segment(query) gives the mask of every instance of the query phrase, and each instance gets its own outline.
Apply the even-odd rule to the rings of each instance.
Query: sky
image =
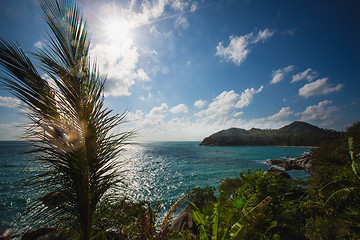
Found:
[[[326,129],[344,130],[360,120],[360,2],[356,0],[331,0],[324,1],[290,0],[141,0],[120,1],[80,0],[76,2],[86,18],[91,39],[90,56],[97,61],[101,75],[108,77],[105,89],[105,105],[116,113],[128,112],[125,122],[116,131],[137,130],[135,141],[199,141],[217,131],[233,127],[248,129],[255,128],[276,129],[294,121],[304,121]],[[44,21],[36,0],[0,0],[0,36],[11,41],[17,41],[27,53],[43,47],[48,29]],[[26,123],[26,114],[19,109],[21,102],[5,90],[0,90],[0,140],[18,140],[22,134],[21,124]]]

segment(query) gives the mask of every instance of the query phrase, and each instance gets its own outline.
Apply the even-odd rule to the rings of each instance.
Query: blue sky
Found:
[[[120,127],[119,131],[136,128],[138,133],[137,141],[150,140],[200,140],[216,131],[230,127],[251,128],[277,128],[296,120],[305,121],[321,127],[342,130],[360,120],[360,59],[360,28],[359,1],[296,1],[238,0],[175,0],[115,1],[83,0],[77,2],[88,22],[88,28],[92,39],[91,56],[97,59],[102,74],[108,77],[105,93],[106,106],[119,113],[128,110],[128,122]],[[0,29],[1,37],[18,42],[26,51],[30,52],[42,47],[46,37],[47,28],[35,1],[29,0],[6,1],[0,0]],[[0,140],[18,139],[21,135],[21,128],[17,127],[25,122],[24,114],[19,108],[20,102],[5,91],[0,91]]]

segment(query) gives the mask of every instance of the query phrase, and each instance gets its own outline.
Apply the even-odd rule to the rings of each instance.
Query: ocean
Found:
[[[238,177],[240,171],[261,169],[267,170],[269,166],[265,164],[265,160],[289,157],[299,157],[310,150],[309,148],[281,147],[221,147],[199,146],[199,142],[149,142],[130,145],[122,153],[119,160],[122,164],[123,175],[125,187],[122,194],[135,201],[148,200],[154,203],[161,199],[161,209],[164,214],[178,199],[195,186],[213,186],[218,188],[221,179]],[[34,198],[34,194],[22,186],[21,180],[35,174],[38,168],[30,163],[31,154],[20,154],[30,149],[27,142],[0,142],[0,229],[17,228],[17,220],[23,214],[26,204]],[[289,174],[293,177],[307,177],[308,173],[301,171],[290,171]]]

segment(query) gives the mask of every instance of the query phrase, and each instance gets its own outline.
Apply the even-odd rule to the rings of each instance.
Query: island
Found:
[[[308,147],[313,146],[318,146],[323,143],[331,141],[339,137],[343,133],[333,130],[320,128],[305,122],[297,121],[278,129],[263,129],[253,128],[249,130],[238,128],[231,128],[217,132],[204,139],[200,144],[200,146],[304,146]]]

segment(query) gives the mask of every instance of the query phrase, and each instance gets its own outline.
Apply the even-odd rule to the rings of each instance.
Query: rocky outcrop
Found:
[[[285,172],[285,171],[275,167],[271,167],[263,174],[271,174],[285,177],[286,178],[291,178],[289,174]]]
[[[307,154],[299,158],[295,158],[290,160],[282,159],[275,159],[269,160],[265,162],[266,164],[275,165],[285,170],[285,171],[292,170],[302,170],[310,172],[311,170],[312,165],[311,160],[311,155],[309,154]]]
[[[312,167],[311,156],[312,155],[308,154],[302,157],[290,160],[289,163],[300,168],[306,171],[310,172]]]
[[[176,218],[172,224],[171,225],[170,229],[174,230],[179,232],[185,230],[190,230],[194,232],[198,230],[197,229],[196,225],[193,220],[192,215],[192,209],[190,205],[188,204],[181,212]]]
[[[285,159],[272,159],[265,162],[268,164],[275,165],[287,164],[285,163],[289,162]]]

